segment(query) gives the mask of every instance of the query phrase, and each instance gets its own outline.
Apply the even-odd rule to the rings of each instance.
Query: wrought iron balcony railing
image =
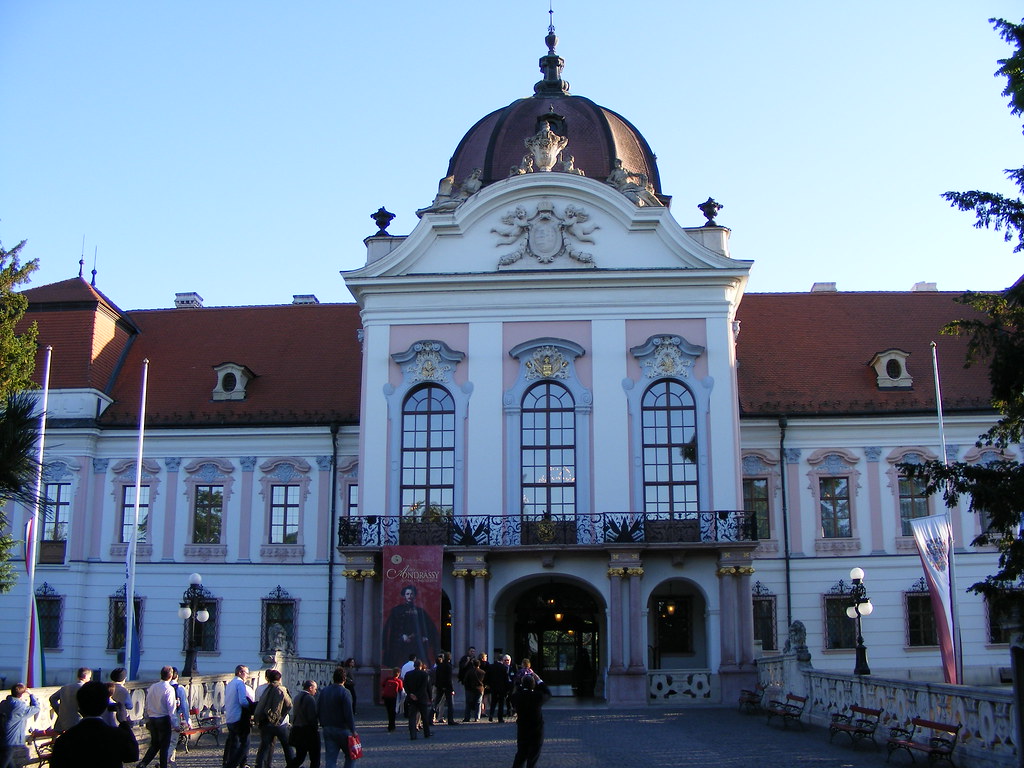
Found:
[[[419,517],[377,516],[346,517],[339,520],[338,546],[363,546],[372,547],[403,544],[509,547],[528,545],[568,546],[619,543],[691,543],[754,542],[757,536],[753,517],[748,512],[730,510],[673,515],[634,513],[602,513],[582,514],[571,517],[478,515],[424,519]]]

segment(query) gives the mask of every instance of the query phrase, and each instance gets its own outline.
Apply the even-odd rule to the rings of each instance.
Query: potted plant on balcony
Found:
[[[415,544],[444,545],[449,543],[449,536],[453,519],[453,511],[451,507],[442,507],[438,505],[425,505],[421,502],[416,502],[408,507],[407,514],[402,516],[399,529],[399,544]]]

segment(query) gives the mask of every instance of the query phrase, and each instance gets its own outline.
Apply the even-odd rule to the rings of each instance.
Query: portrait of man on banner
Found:
[[[438,626],[441,604],[441,590],[440,586],[442,547],[387,547],[384,556],[386,566],[384,570],[384,613],[382,663],[384,667],[402,666],[412,654],[426,662],[432,661],[440,647]]]

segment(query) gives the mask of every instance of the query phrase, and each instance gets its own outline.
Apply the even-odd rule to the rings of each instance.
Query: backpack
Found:
[[[284,696],[283,692],[279,686],[268,685],[261,698],[262,711],[257,724],[259,726],[280,724],[283,719],[283,712]]]

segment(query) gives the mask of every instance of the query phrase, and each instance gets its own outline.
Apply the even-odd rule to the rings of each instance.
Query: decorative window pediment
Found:
[[[876,354],[869,364],[876,372],[878,388],[886,390],[909,390],[913,388],[913,378],[908,371],[906,363],[909,353],[894,348]]]
[[[406,351],[392,354],[392,358],[401,368],[406,384],[412,385],[424,382],[450,383],[456,366],[465,358],[464,353],[455,351],[442,341],[432,340],[423,340],[413,343]]]
[[[255,378],[255,374],[245,366],[231,362],[226,362],[214,367],[217,377],[217,382],[212,394],[213,400],[245,400],[247,385]]]
[[[696,359],[706,351],[704,347],[690,343],[683,337],[676,335],[659,335],[650,336],[644,344],[631,348],[631,352],[638,361],[645,377],[651,379],[669,376],[680,378],[690,378]]]

